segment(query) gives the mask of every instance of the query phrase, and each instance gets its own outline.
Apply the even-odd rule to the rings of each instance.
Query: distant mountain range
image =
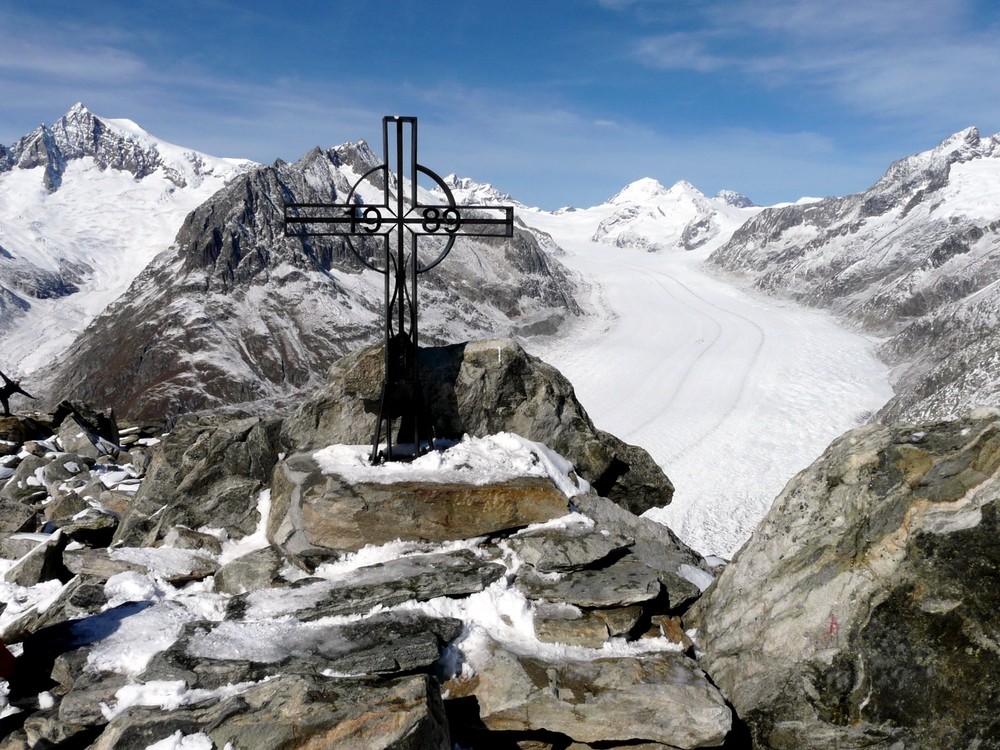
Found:
[[[221,159],[164,143],[129,121],[101,119],[77,104],[51,127],[42,126],[0,153],[0,370],[34,374],[53,399],[68,394],[117,407],[126,417],[161,415],[260,398],[286,396],[319,379],[331,361],[359,343],[377,338],[382,279],[359,264],[337,238],[288,238],[282,232],[281,209],[285,201],[341,201],[359,176],[381,161],[363,141],[310,152],[293,164],[260,165],[240,159]],[[886,419],[913,419],[943,415],[979,403],[999,405],[1000,261],[1000,143],[969,128],[929,151],[897,161],[872,188],[856,195],[765,208],[730,190],[708,198],[684,180],[667,188],[648,178],[636,181],[598,207],[561,209],[551,215],[575,214],[574,228],[587,227],[587,239],[627,251],[704,253],[711,267],[753,283],[759,290],[830,310],[854,326],[885,339],[880,354],[895,366],[896,396],[881,414]],[[424,340],[442,342],[493,335],[555,333],[566,318],[581,315],[579,281],[558,262],[562,250],[550,236],[531,226],[541,213],[487,184],[449,174],[444,181],[461,204],[515,205],[518,223],[513,239],[462,239],[449,259],[421,281]]]

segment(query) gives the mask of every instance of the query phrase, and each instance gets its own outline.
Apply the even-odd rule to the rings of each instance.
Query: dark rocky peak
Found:
[[[714,198],[728,205],[738,208],[746,208],[755,207],[756,205],[750,198],[736,191],[728,190],[724,189],[719,191]]]
[[[31,169],[41,166],[45,167],[44,179],[45,187],[51,191],[57,189],[61,183],[62,174],[65,168],[65,160],[51,130],[44,125],[40,125],[36,130],[20,139],[10,149],[12,166],[22,169]]]
[[[292,165],[283,169],[276,166],[279,172],[288,174],[291,181],[301,180],[315,195],[310,200],[329,203],[346,201],[355,180],[350,178],[343,169],[344,155],[335,149],[325,150],[315,147],[304,155]],[[288,200],[297,200],[294,196]]]
[[[359,177],[383,162],[381,158],[377,156],[365,140],[360,140],[356,143],[348,142],[335,147],[329,151],[337,166],[349,168]]]
[[[230,292],[234,287],[267,280],[267,271],[283,263],[300,270],[327,273],[333,266],[345,271],[358,270],[359,264],[342,238],[328,237],[295,238],[284,236],[283,208],[286,202],[331,202],[345,199],[350,187],[347,178],[334,164],[330,153],[315,148],[291,166],[257,167],[240,176],[187,216],[176,240],[183,270],[207,290]],[[355,247],[363,253],[367,245],[362,241],[355,241]]]
[[[70,159],[91,156],[102,169],[113,169],[129,172],[140,179],[154,172],[163,163],[154,143],[144,143],[112,127],[88,111],[81,103],[77,103],[52,126],[53,135],[64,157]]]
[[[52,192],[60,187],[67,161],[91,156],[101,169],[114,169],[128,172],[140,179],[156,171],[162,164],[162,160],[152,140],[145,143],[134,137],[111,126],[91,113],[78,102],[50,128],[44,125],[18,140],[9,150],[0,146],[0,171],[13,168],[28,169],[45,166],[44,184]],[[179,174],[172,173],[171,179],[182,188],[185,183]]]

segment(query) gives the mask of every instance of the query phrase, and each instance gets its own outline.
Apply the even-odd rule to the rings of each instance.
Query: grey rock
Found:
[[[556,529],[543,529],[519,534],[509,540],[509,544],[521,559],[539,571],[545,573],[570,571],[593,566],[614,553],[622,553],[635,542],[631,539],[581,525],[573,527]]]
[[[58,706],[34,712],[25,719],[23,727],[30,748],[65,747],[75,742],[86,742],[86,733],[87,727],[66,722],[60,715]]]
[[[451,750],[446,717],[436,681],[424,674],[386,680],[342,680],[300,675],[285,675],[252,687],[241,694],[212,706],[187,708],[166,713],[155,709],[129,709],[116,717],[93,745],[94,750],[142,749],[179,731],[186,735],[205,730],[214,744],[220,748],[228,744],[238,748],[325,747],[362,748],[369,750]]]
[[[379,545],[396,540],[438,542],[482,536],[546,521],[566,514],[569,507],[566,496],[547,478],[524,477],[506,482],[481,485],[437,482],[349,483],[335,475],[323,473],[310,453],[293,455],[279,464],[273,478],[271,511],[268,523],[268,538],[292,559],[307,569],[341,551],[355,551],[369,544]]]
[[[88,484],[76,490],[68,490],[61,488],[51,495],[51,500],[45,504],[42,510],[42,516],[46,522],[58,519],[70,519],[78,513],[91,506],[79,491],[88,489]]]
[[[196,531],[182,525],[175,525],[169,529],[163,540],[164,546],[178,549],[201,550],[213,554],[221,554],[223,545],[217,537],[207,533]]]
[[[58,717],[61,722],[81,727],[107,725],[107,720],[100,705],[111,706],[115,701],[115,693],[129,682],[128,678],[122,675],[86,672],[85,667],[85,650],[80,650],[84,657],[81,663],[76,665],[75,680],[69,683],[69,690],[62,698],[58,706]]]
[[[689,613],[688,622],[697,625],[703,664],[750,728],[757,748],[901,747],[923,749],[947,747],[997,747],[1000,728],[992,692],[1000,682],[1000,657],[992,644],[1000,640],[996,611],[1000,604],[1000,546],[1000,414],[983,411],[960,420],[920,426],[869,426],[847,433],[785,488],[758,529],[711,588]]]
[[[22,532],[0,537],[0,557],[16,560],[23,557],[50,538],[51,534],[36,532]]]
[[[47,496],[48,492],[41,478],[41,473],[48,462],[45,458],[33,455],[27,455],[20,463],[13,474],[0,491],[0,500],[24,503],[39,502]],[[16,529],[3,529],[3,533],[9,533]]]
[[[277,442],[280,420],[276,418],[256,418],[228,419],[223,416],[198,416],[181,420],[161,444],[142,486],[122,519],[115,541],[134,546],[148,545],[164,537],[172,526],[225,528],[234,540],[253,533],[260,522],[257,506],[259,493],[268,486],[278,453]]]
[[[142,680],[183,680],[191,687],[213,689],[230,684],[258,681],[279,674],[334,674],[353,677],[432,671],[444,647],[462,632],[461,620],[434,618],[415,612],[388,612],[340,625],[315,622],[308,624],[285,620],[202,622],[188,623],[173,646],[155,657],[142,675]]]
[[[276,550],[269,546],[245,555],[221,566],[215,574],[215,591],[235,595],[273,587],[283,582],[279,572],[285,560]]]
[[[58,529],[70,540],[92,547],[105,547],[109,545],[118,526],[119,520],[115,514],[95,508],[90,507],[70,518],[54,519],[50,523]]]
[[[99,438],[77,422],[74,417],[70,416],[63,420],[58,433],[59,443],[64,451],[82,456],[95,460],[105,453],[99,447],[100,443]]]
[[[629,549],[629,554],[657,572],[660,582],[665,588],[671,610],[680,611],[702,594],[699,588],[679,574],[684,565],[711,573],[711,568],[700,555],[678,539],[667,526],[630,513],[606,499],[592,493],[576,496],[573,501],[578,510],[594,520],[597,529],[635,540]]]
[[[460,438],[466,434],[480,436],[509,431],[544,444],[569,459],[596,491],[635,513],[670,503],[674,486],[646,452],[595,428],[576,397],[571,384],[554,368],[527,353],[511,339],[499,339],[420,349],[417,363],[438,438]],[[382,380],[382,346],[371,346],[347,356],[329,370],[326,386],[304,402],[285,423],[281,438],[291,451],[314,450],[334,443],[361,444],[371,441]]]
[[[0,498],[0,535],[24,532],[28,533],[35,532],[38,528],[38,513],[33,506],[14,500]]]
[[[591,608],[610,608],[650,602],[660,595],[661,588],[658,573],[629,555],[604,568],[572,571],[553,581],[528,571],[518,575],[516,585],[527,597]]]
[[[643,607],[635,606],[607,609],[582,610],[574,606],[554,605],[544,602],[536,602],[534,622],[536,636],[542,641],[564,643],[592,648],[600,648],[610,637],[628,637],[637,626],[643,614]]]
[[[672,650],[632,657],[556,662],[517,656],[492,643],[490,652],[471,679],[453,679],[445,686],[453,696],[476,694],[482,721],[493,731],[519,731],[544,730],[561,733],[578,742],[620,744],[647,741],[682,748],[721,746],[731,727],[732,715],[721,694],[691,660]]]
[[[95,458],[83,456],[72,452],[68,452],[56,456],[45,465],[42,470],[42,479],[46,486],[51,489],[66,481],[86,474],[96,463]]]
[[[122,559],[114,559],[110,557],[108,549],[94,549],[85,548],[68,550],[63,553],[63,561],[67,568],[75,575],[83,575],[88,577],[106,581],[113,576],[123,572],[130,571],[145,573],[147,569],[143,564]]]
[[[148,548],[115,547],[110,549],[79,549],[67,550],[63,557],[67,568],[74,573],[105,581],[114,575],[127,571],[132,571],[142,574],[155,573],[168,582],[178,586],[193,581],[200,581],[214,574],[218,568],[218,562],[213,558],[194,550],[183,550],[164,547]]]
[[[463,596],[480,592],[505,574],[505,568],[498,564],[480,561],[470,550],[460,550],[453,553],[418,554],[357,569],[336,580],[305,579],[281,591],[255,592],[234,597],[229,604],[228,617],[254,620],[293,615],[304,622],[334,615],[366,613],[377,605],[389,607],[414,599],[424,601],[440,596]]]
[[[73,576],[63,565],[62,556],[63,552],[70,539],[59,531],[38,545],[10,568],[4,575],[4,580],[9,583],[29,587],[45,581],[58,579],[64,582],[69,580]]]
[[[15,616],[5,613],[11,619],[0,630],[0,640],[4,643],[18,643],[24,641],[40,630],[89,614],[86,607],[74,601],[76,594],[86,584],[84,576],[75,576],[64,584],[53,600],[42,605],[34,604]],[[55,658],[56,651],[50,655]]]

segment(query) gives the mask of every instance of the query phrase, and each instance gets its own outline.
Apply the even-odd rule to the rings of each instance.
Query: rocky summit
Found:
[[[53,414],[0,417],[0,603],[1,748],[391,748],[395,750],[710,748],[735,750],[1000,748],[995,689],[1000,682],[997,619],[1000,411],[986,410],[928,425],[867,425],[843,436],[786,487],[757,531],[728,565],[703,559],[660,524],[637,514],[669,499],[673,486],[645,453],[595,429],[564,377],[505,339],[426,349],[419,366],[434,415],[435,448],[410,462],[370,466],[368,440],[382,359],[378,346],[361,349],[330,368],[326,383],[292,411],[221,410],[185,416],[166,432],[164,423],[127,425],[80,402],[64,401]]]
[[[432,748],[721,747],[730,733],[733,711],[697,663],[681,618],[713,578],[712,568],[664,527],[631,512],[668,499],[673,486],[646,455],[595,429],[565,379],[508,340],[427,350],[424,364],[442,447],[408,464],[368,466],[366,441],[375,421],[364,399],[381,360],[377,346],[359,352],[330,369],[327,385],[290,414],[217,413],[185,416],[165,434],[163,424],[119,426],[114,416],[68,401],[53,415],[4,417],[0,423],[4,574],[0,636],[10,649],[0,747]],[[575,464],[548,446],[557,445],[577,459]]]

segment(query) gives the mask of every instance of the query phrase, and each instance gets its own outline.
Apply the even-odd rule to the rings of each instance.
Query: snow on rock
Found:
[[[370,461],[371,447],[335,445],[317,451],[313,455],[323,472],[336,474],[351,483],[369,482],[388,483],[418,481],[444,483],[448,482],[478,484],[501,483],[519,477],[547,477],[570,498],[590,488],[583,480],[571,478],[572,464],[543,445],[511,433],[501,433],[480,438],[466,437],[460,442],[442,450],[433,450],[409,463],[399,462],[373,466]]]
[[[235,722],[281,727],[289,709],[289,679],[303,683],[303,701],[334,690],[338,698],[320,703],[370,714],[374,687],[418,679],[423,688],[412,701],[444,719],[438,685],[430,676],[504,680],[488,655],[500,649],[512,658],[572,666],[572,674],[629,673],[635,664],[658,673],[656,664],[701,685],[691,701],[710,713],[723,702],[683,651],[690,645],[667,636],[659,624],[645,632],[643,624],[683,610],[688,600],[674,596],[678,552],[664,530],[593,494],[571,478],[571,463],[539,443],[504,433],[466,440],[400,468],[396,480],[420,481],[426,503],[437,486],[443,494],[458,481],[520,487],[524,480],[543,481],[558,499],[559,514],[540,523],[467,538],[446,519],[451,539],[370,544],[351,554],[329,549],[303,570],[304,560],[265,543],[281,496],[267,487],[246,495],[243,510],[212,514],[221,527],[196,529],[178,526],[165,529],[160,546],[54,547],[66,564],[84,572],[63,585],[56,579],[27,586],[0,585],[7,606],[0,618],[4,633],[25,639],[22,665],[40,679],[51,672],[64,684],[43,694],[40,702],[80,723],[46,723],[36,730],[49,741],[64,741],[78,731],[101,731],[96,747],[112,746],[135,733],[163,747],[224,746],[230,724],[213,719],[223,712]],[[547,576],[525,550],[542,535],[568,542],[560,552],[560,580],[583,577],[592,591],[604,576],[618,588],[624,583],[615,572],[623,557],[651,568],[643,576],[643,594],[625,617],[614,608],[550,607],[537,583],[530,592],[517,584],[520,576]],[[233,595],[217,589],[212,573],[220,563],[253,560],[265,548],[277,561],[274,575],[245,578],[256,582],[253,589]],[[231,445],[251,441],[256,420],[234,419],[228,428],[211,420],[201,425],[225,433],[229,462],[220,462],[232,487],[245,467]],[[628,705],[637,689],[652,704],[687,688],[669,680],[641,687],[603,686],[599,706]],[[299,455],[325,457],[329,467],[367,481],[380,469],[364,465],[367,449],[335,447]],[[614,711],[594,711],[577,732],[586,737],[633,737]],[[46,470],[66,455],[51,451],[21,459],[40,480],[33,492],[46,493]],[[399,721],[403,707],[395,698],[379,708],[379,725]],[[558,715],[569,715],[577,697],[565,693],[548,707]],[[567,512],[568,496],[592,509],[593,516]],[[22,533],[4,540],[11,547],[39,542]],[[157,450],[160,460],[183,429],[179,425]],[[449,729],[455,742],[468,745],[460,720]],[[713,731],[726,731],[729,713],[718,713]],[[528,733],[552,731],[546,720],[530,723]],[[343,715],[325,717],[323,727],[343,727]],[[558,635],[544,624],[553,615],[562,619]],[[405,514],[394,514],[394,532],[409,523]],[[241,713],[235,696],[243,696],[255,709]],[[297,722],[300,739],[319,729]],[[159,495],[157,522],[169,523]],[[252,515],[258,528],[248,533],[242,523]],[[695,567],[699,559],[688,550],[682,558]],[[80,475],[97,469],[79,460]],[[195,460],[191,442],[185,441],[187,460]],[[305,702],[302,715],[318,716]],[[669,596],[657,594],[670,581]],[[674,723],[689,725],[679,712]],[[644,533],[646,523],[659,533]]]

